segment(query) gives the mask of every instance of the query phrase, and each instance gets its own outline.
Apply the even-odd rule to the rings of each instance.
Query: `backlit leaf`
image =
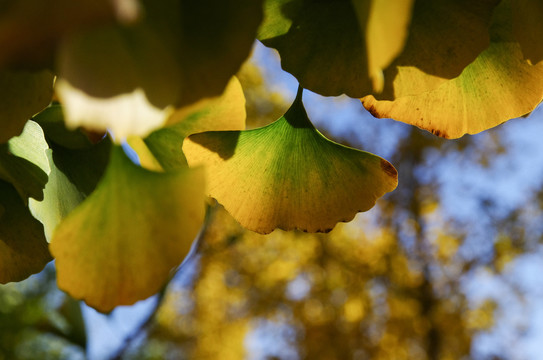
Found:
[[[298,229],[310,232],[330,231],[337,222],[351,220],[357,212],[369,210],[380,196],[394,189],[397,184],[397,173],[393,166],[385,160],[369,153],[342,146],[327,139],[315,129],[308,119],[302,104],[300,91],[293,105],[282,118],[266,127],[245,131],[209,132],[191,135],[184,142],[183,148],[190,166],[205,165],[208,176],[208,194],[217,199],[245,228],[262,233],[268,233],[278,227],[285,230]]]
[[[246,115],[244,94],[239,81],[234,77],[220,97],[202,100],[192,106],[184,107],[173,113],[169,120],[174,125],[160,129],[154,132],[143,141],[165,170],[170,170],[186,166],[186,160],[182,150],[183,139],[193,133],[216,130],[241,130],[245,128],[245,121]]]
[[[54,233],[50,248],[56,259],[58,285],[75,298],[80,299],[100,311],[108,312],[118,305],[131,304],[154,294],[165,284],[172,269],[179,264],[187,254],[203,220],[204,212],[203,189],[203,171],[186,169],[169,173],[155,173],[134,165],[126,156],[121,147],[115,146],[112,152],[110,163],[96,190],[59,225]]]
[[[28,121],[25,126],[21,135],[13,138],[5,144],[0,144],[0,179],[11,183],[20,195],[22,200],[26,202],[29,196],[39,200],[43,198],[43,189],[47,181],[47,173],[49,170],[49,165],[46,154],[46,150],[48,146],[44,138],[43,132],[39,125],[32,121]]]
[[[33,218],[28,209],[18,195],[14,187],[0,179],[0,283],[4,284],[8,282],[16,281],[20,281],[35,273],[41,271],[44,267],[52,258],[47,248],[47,244],[43,232],[43,228],[39,221]]]
[[[436,86],[445,78],[456,77],[488,44],[488,21],[497,0],[472,1],[440,0],[415,0],[411,19],[412,1],[360,0],[323,1],[289,0],[277,1],[268,0],[265,5],[265,19],[259,31],[259,39],[266,45],[277,49],[281,56],[281,67],[295,76],[303,87],[323,95],[339,95],[344,93],[352,97],[361,97],[371,93],[384,92],[383,96],[387,98],[412,91],[421,92]],[[411,79],[403,78],[424,75],[417,83],[410,83]]]
[[[457,138],[467,133],[473,134],[495,126],[512,118],[521,116],[531,111],[541,102],[543,95],[543,64],[532,66],[525,61],[520,45],[514,41],[511,12],[508,2],[503,2],[495,12],[491,28],[491,44],[475,61],[466,67],[460,76],[444,83],[434,90],[411,96],[404,96],[392,101],[378,101],[371,95],[363,98],[362,103],[376,117],[391,118],[411,124],[430,131],[439,136],[450,138]]]
[[[4,143],[10,138],[19,134],[22,130],[27,120],[44,108],[50,103],[53,92],[53,75],[47,71],[36,72],[14,71],[0,71],[0,143]]]
[[[58,65],[60,77],[72,87],[82,91],[91,97],[101,98],[130,94],[145,97],[149,104],[160,110],[170,105],[178,107],[193,103],[202,98],[220,95],[231,77],[235,74],[250,52],[261,17],[261,2],[257,0],[229,0],[225,1],[207,0],[197,2],[186,0],[150,1],[142,1],[145,15],[136,23],[129,26],[116,25],[78,33],[65,39],[61,45]],[[123,132],[142,136],[146,133],[125,127]],[[112,117],[106,127],[113,128],[118,120]],[[97,120],[94,128],[104,126],[104,121]],[[158,127],[153,123],[147,129]]]

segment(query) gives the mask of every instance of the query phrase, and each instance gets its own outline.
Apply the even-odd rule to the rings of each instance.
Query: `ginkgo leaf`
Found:
[[[53,234],[50,250],[56,259],[58,286],[77,299],[83,299],[86,303],[100,311],[108,312],[118,305],[132,304],[157,292],[167,282],[171,269],[180,264],[187,254],[203,220],[204,214],[204,190],[203,171],[199,169],[185,169],[174,172],[162,173],[152,172],[133,164],[124,153],[121,147],[115,146],[112,150],[110,162],[105,174],[94,192],[62,221]]]
[[[14,137],[4,144],[0,144],[0,179],[11,183],[18,192],[25,203],[30,196],[39,200],[43,199],[43,189],[48,179],[47,174],[49,170],[49,165],[46,154],[46,149],[48,149],[48,145],[45,140],[43,132],[39,125],[32,121],[28,121],[25,126],[23,131],[20,136]]]
[[[16,281],[20,281],[35,273],[41,271],[48,262],[52,259],[47,247],[47,243],[43,233],[43,228],[39,221],[33,218],[28,209],[18,195],[14,187],[0,179],[0,283],[4,284],[8,282]]]
[[[541,40],[543,36],[543,22],[540,20],[543,13],[543,2],[536,0],[514,0],[512,4],[513,22],[513,29],[515,37],[521,46],[524,55],[533,65],[543,60],[543,43]]]
[[[297,98],[286,114],[277,121],[265,127],[246,131],[208,132],[191,135],[184,142],[183,149],[190,166],[205,165],[208,176],[207,193],[216,199],[246,228],[261,233],[268,233],[278,227],[285,230],[298,229],[310,232],[322,232],[331,230],[337,222],[351,220],[357,212],[369,210],[379,197],[395,188],[397,184],[397,172],[389,162],[372,154],[343,146],[327,139],[312,126],[301,102],[301,90]]]
[[[60,77],[72,86],[92,97],[104,98],[141,91],[154,107],[162,109],[169,105],[178,107],[190,104],[202,98],[220,95],[231,77],[235,74],[251,50],[255,35],[262,16],[261,0],[229,0],[223,1],[205,0],[201,1],[177,0],[160,1],[144,0],[142,5],[144,16],[131,26],[114,25],[77,33],[65,38],[60,47],[57,65]]]
[[[12,137],[20,134],[27,120],[44,108],[50,103],[53,93],[53,75],[47,71],[36,72],[14,71],[0,71],[0,143],[4,143]]]
[[[457,138],[467,133],[472,134],[485,130],[513,118],[521,116],[531,111],[541,102],[543,95],[543,63],[532,66],[525,61],[520,45],[513,40],[511,11],[508,2],[504,1],[495,11],[491,28],[491,44],[475,61],[466,67],[460,76],[444,83],[434,90],[411,96],[404,96],[392,101],[378,101],[371,95],[363,98],[362,103],[374,116],[382,118],[391,118],[414,125],[446,138]]]
[[[51,170],[48,175],[48,181],[44,190],[44,197],[42,201],[38,201],[30,199],[29,204],[29,208],[33,216],[41,222],[44,227],[44,231],[47,241],[51,241],[53,231],[63,218],[69,214],[85,198],[85,194],[78,189],[55,165],[52,154],[52,150],[48,149],[47,154]]]
[[[166,171],[186,166],[186,160],[182,150],[183,139],[193,133],[216,130],[241,130],[245,128],[246,111],[243,90],[237,78],[233,77],[221,97],[203,100],[191,106],[182,108],[173,113],[168,122],[174,125],[157,130],[144,139],[145,143],[151,152]]]
[[[428,88],[437,86],[442,79],[457,76],[488,44],[488,21],[497,0],[488,0],[475,2],[450,0],[416,0],[411,16],[412,1],[359,0],[321,1],[287,0],[276,1],[268,0],[265,4],[265,17],[258,36],[265,45],[275,48],[280,52],[282,68],[295,76],[303,87],[323,95],[339,95],[344,93],[354,98],[383,91],[386,98],[399,92],[404,93],[416,90],[425,91],[421,86]],[[402,77],[409,76],[413,73],[427,75],[419,83],[411,84]],[[399,55],[398,61],[390,63]],[[384,81],[381,73],[384,69]]]

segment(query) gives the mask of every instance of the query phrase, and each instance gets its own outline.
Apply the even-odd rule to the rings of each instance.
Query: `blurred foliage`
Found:
[[[55,273],[52,266],[48,266],[39,274],[33,276],[23,282],[6,284],[0,287],[0,360],[22,359],[26,360],[37,359],[64,359],[68,360],[85,359],[84,352],[86,344],[86,336],[85,327],[79,304],[56,288],[55,283]]]

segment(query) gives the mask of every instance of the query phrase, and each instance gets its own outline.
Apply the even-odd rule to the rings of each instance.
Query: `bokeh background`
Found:
[[[486,359],[542,360],[543,328],[543,141],[543,113],[538,109],[525,118],[516,119],[483,133],[454,140],[444,140],[419,129],[387,119],[375,119],[365,111],[358,100],[346,98],[325,98],[306,91],[303,99],[311,120],[322,133],[337,142],[371,152],[390,160],[399,172],[399,187],[382,198],[370,212],[360,214],[350,223],[340,224],[328,234],[310,234],[277,230],[265,237],[243,229],[217,204],[211,201],[208,225],[202,230],[190,254],[162,293],[130,307],[122,307],[105,316],[67,297],[55,287],[54,263],[26,281],[0,286],[0,359],[326,359],[427,360]],[[253,55],[238,74],[247,96],[248,128],[265,125],[281,116],[293,100],[297,86],[295,79],[281,70],[276,52],[256,43]]]

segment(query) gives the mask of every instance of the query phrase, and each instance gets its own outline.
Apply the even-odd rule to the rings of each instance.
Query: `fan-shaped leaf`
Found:
[[[386,117],[412,124],[446,138],[457,138],[467,133],[472,134],[488,129],[512,118],[521,116],[531,111],[541,102],[543,95],[543,62],[533,67],[525,61],[520,45],[513,40],[511,11],[508,2],[503,2],[495,12],[491,29],[491,44],[475,61],[466,67],[460,76],[444,83],[434,90],[411,96],[404,96],[392,101],[378,101],[371,95],[363,98],[362,102],[367,109],[377,117]]]
[[[109,165],[96,190],[59,225],[54,233],[50,248],[56,259],[59,287],[97,309],[106,312],[118,305],[132,304],[157,292],[167,280],[171,269],[178,265],[186,255],[203,220],[204,212],[203,189],[203,171],[186,169],[169,173],[155,173],[134,165],[126,156],[121,147],[114,147]]]
[[[0,282],[2,284],[13,281],[20,281],[35,273],[41,271],[46,264],[52,259],[47,247],[47,243],[43,233],[43,228],[39,221],[33,218],[28,209],[18,195],[14,187],[0,179]]]
[[[208,176],[208,194],[216,198],[245,228],[262,233],[268,233],[277,228],[288,230],[297,229],[311,232],[328,231],[338,222],[351,220],[357,212],[369,210],[379,197],[397,186],[397,173],[393,166],[385,160],[371,154],[343,146],[328,140],[314,128],[308,119],[302,104],[300,91],[296,100],[287,113],[277,121],[263,128],[244,131],[209,132],[192,135],[185,139],[183,148],[190,166],[205,164]]]

